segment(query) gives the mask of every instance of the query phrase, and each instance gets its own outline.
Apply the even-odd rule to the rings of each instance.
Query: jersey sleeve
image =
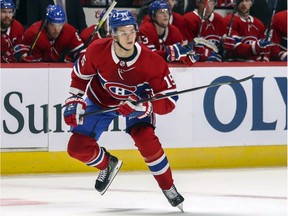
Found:
[[[80,34],[80,38],[82,39],[83,43],[86,43],[87,42],[89,38],[92,33],[91,28],[89,27],[87,28],[85,28]]]
[[[157,75],[152,77],[149,82],[149,83],[153,90],[155,95],[155,97],[172,93],[172,92],[176,92],[176,84],[170,71],[167,64],[164,60],[162,60],[160,56],[155,55],[154,59],[157,64],[157,68],[155,64],[155,70],[157,70]],[[178,99],[178,95],[174,96],[173,96],[158,100],[152,101],[153,107],[153,111],[161,116],[170,112],[176,107],[176,103]],[[159,59],[156,61],[157,57]],[[152,73],[154,73],[153,70]]]
[[[15,24],[15,28],[14,26],[16,33],[16,38],[17,38],[15,42],[14,41],[13,46],[15,46],[22,43],[23,40],[24,28],[21,23],[16,20],[14,20]]]
[[[97,73],[97,69],[94,63],[95,61],[95,57],[92,64],[92,59],[93,54],[92,51],[94,46],[92,45],[87,48],[86,52],[82,53],[79,58],[75,61],[74,66],[71,73],[71,79],[72,79],[70,87],[70,93],[75,95],[82,96],[85,94],[86,88],[89,82],[92,78]]]
[[[80,51],[84,48],[84,45],[81,38],[80,37],[77,31],[73,26],[65,24],[67,25],[67,33],[66,35],[70,37],[65,38],[69,40],[69,48],[70,56],[72,59],[76,59],[79,55]]]

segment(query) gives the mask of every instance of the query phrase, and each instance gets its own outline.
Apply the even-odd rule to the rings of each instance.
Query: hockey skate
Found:
[[[181,194],[179,194],[175,186],[174,185],[168,190],[162,190],[164,194],[168,200],[170,204],[174,207],[178,207],[182,212],[184,212],[183,209],[183,203],[184,199]]]
[[[122,161],[117,158],[109,153],[107,151],[106,154],[108,154],[109,159],[109,163],[106,169],[100,171],[100,172],[96,180],[95,187],[96,190],[102,195],[106,192],[110,185],[120,169],[122,164]]]

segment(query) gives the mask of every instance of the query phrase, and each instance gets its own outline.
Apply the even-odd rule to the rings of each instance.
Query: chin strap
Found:
[[[117,40],[116,42],[119,46],[121,48],[125,50],[125,51],[129,51],[129,49],[127,49],[121,45],[119,41]]]

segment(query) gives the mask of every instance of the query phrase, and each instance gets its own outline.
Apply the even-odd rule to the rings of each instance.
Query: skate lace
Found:
[[[171,199],[173,199],[177,197],[178,195],[178,193],[174,187],[173,186],[168,190],[164,190],[165,195]]]
[[[105,169],[100,171],[100,172],[97,178],[98,181],[104,182],[105,179],[108,173],[109,168],[108,167]]]

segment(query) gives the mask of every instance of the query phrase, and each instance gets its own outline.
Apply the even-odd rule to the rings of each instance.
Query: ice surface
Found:
[[[287,168],[261,168],[259,169],[241,169],[173,171],[175,184],[178,190],[184,197],[184,213],[170,205],[162,193],[152,175],[148,172],[119,172],[107,192],[102,197],[94,188],[94,183],[98,173],[57,174],[1,176],[1,195],[0,216],[7,216],[112,216],[132,215],[137,216],[177,215],[194,216],[287,216]]]

